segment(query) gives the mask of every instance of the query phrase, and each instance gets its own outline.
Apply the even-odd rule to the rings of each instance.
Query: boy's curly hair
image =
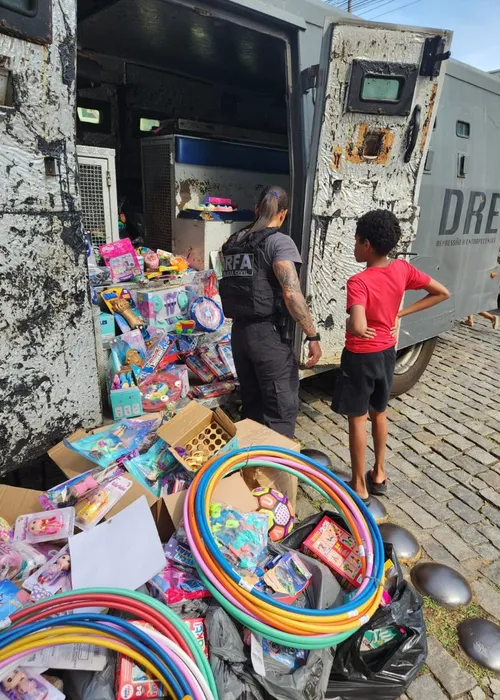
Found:
[[[361,242],[368,240],[372,246],[379,255],[388,255],[397,245],[401,236],[401,230],[398,218],[391,211],[379,209],[367,212],[357,221],[356,234]]]

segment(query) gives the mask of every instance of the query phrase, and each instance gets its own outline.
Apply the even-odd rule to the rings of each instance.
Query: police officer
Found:
[[[288,211],[288,195],[281,187],[272,186],[263,189],[256,210],[256,218],[250,227],[232,235],[222,248],[223,258],[223,274],[219,287],[225,315],[233,320],[232,335],[232,350],[241,389],[243,416],[264,424],[283,435],[293,438],[299,402],[299,378],[297,361],[292,348],[291,319],[299,324],[309,343],[309,356],[306,367],[313,367],[321,357],[320,339],[300,287],[297,270],[302,261],[296,246],[290,237],[280,232]]]

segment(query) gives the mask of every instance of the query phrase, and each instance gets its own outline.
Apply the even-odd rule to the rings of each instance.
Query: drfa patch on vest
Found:
[[[243,277],[253,277],[254,271],[254,253],[237,253],[231,254],[224,255],[223,262],[223,275],[226,277],[234,277],[238,276]]]

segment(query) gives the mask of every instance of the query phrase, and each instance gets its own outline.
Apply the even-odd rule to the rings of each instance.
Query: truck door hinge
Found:
[[[318,76],[319,72],[319,64],[314,64],[305,69],[301,73],[301,90],[302,94],[307,94],[311,90],[317,87]]]
[[[449,59],[451,55],[450,51],[444,51],[445,43],[445,38],[439,35],[425,40],[424,48],[419,72],[420,76],[426,76],[431,78],[431,79],[439,76],[441,68],[441,63]]]
[[[111,187],[112,184],[111,173],[109,170],[106,173],[106,182],[108,187]]]

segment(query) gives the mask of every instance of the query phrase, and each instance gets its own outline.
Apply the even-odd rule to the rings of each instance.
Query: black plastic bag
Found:
[[[337,646],[326,697],[330,700],[395,700],[405,692],[418,673],[427,656],[427,643],[422,598],[403,578],[399,564],[397,564],[397,589],[390,604],[378,610],[368,623],[343,643]],[[374,650],[361,652],[360,647],[366,631],[379,629],[392,629],[398,634],[393,640]],[[385,545],[386,556],[398,563],[390,545]]]

